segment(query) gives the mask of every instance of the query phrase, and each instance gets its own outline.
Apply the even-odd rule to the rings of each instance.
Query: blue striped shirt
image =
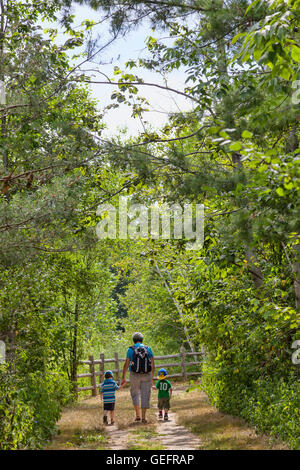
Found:
[[[112,379],[105,379],[103,383],[101,384],[101,388],[100,390],[103,395],[103,402],[106,403],[114,403],[115,401],[115,391],[119,388],[116,382]]]

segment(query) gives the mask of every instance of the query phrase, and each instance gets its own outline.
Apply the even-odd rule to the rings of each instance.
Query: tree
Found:
[[[76,216],[74,211],[78,204],[78,195],[84,179],[83,168],[99,157],[99,149],[94,140],[92,133],[101,129],[101,117],[85,86],[71,83],[70,76],[73,70],[69,63],[66,51],[71,50],[80,39],[80,33],[60,48],[54,44],[55,33],[51,33],[53,39],[44,39],[35,24],[40,13],[52,18],[56,3],[49,5],[50,9],[45,12],[45,4],[36,9],[34,2],[25,7],[8,1],[6,6],[2,3],[1,22],[3,26],[0,49],[4,55],[1,61],[1,74],[6,90],[6,102],[1,109],[2,123],[1,139],[2,165],[0,169],[0,181],[2,185],[0,210],[1,216],[1,258],[3,263],[10,263],[14,256],[16,243],[19,247],[18,256],[49,248],[63,249],[55,243],[58,233],[62,241],[65,236],[70,238],[73,230],[66,229],[72,217],[75,225]]]

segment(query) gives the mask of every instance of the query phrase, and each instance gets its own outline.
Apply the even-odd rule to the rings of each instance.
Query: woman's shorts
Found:
[[[139,406],[141,403],[141,408],[146,408],[146,409],[150,408],[150,398],[152,382],[152,374],[151,372],[144,374],[136,373],[130,370],[130,390],[132,401],[134,406]]]
[[[115,408],[115,403],[104,403],[104,410],[113,411]]]
[[[159,398],[158,401],[158,408],[161,409],[165,409],[169,410],[170,408],[170,398]]]

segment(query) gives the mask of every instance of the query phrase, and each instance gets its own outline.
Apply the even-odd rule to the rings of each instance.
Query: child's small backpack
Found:
[[[145,346],[141,346],[137,347],[135,346],[131,346],[131,349],[133,349],[133,359],[131,363],[131,371],[135,372],[136,373],[141,373],[141,374],[150,372],[152,369],[151,360],[149,356],[149,352],[147,347]]]

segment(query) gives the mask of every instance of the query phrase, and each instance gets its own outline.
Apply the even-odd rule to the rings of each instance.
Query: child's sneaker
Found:
[[[103,419],[103,423],[106,425],[108,425],[108,420],[107,416],[104,416]]]
[[[161,419],[163,418],[163,414],[161,410],[159,412],[158,418]]]
[[[164,417],[164,421],[168,421],[168,413],[165,413]]]

